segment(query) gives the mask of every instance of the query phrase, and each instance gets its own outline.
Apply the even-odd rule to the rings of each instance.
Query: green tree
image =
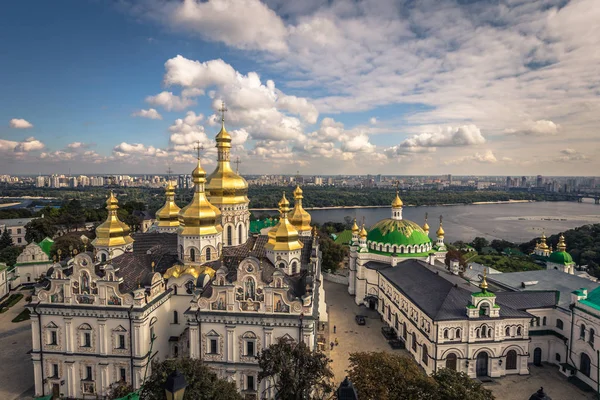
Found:
[[[494,400],[495,398],[490,390],[483,387],[482,383],[477,380],[471,379],[465,372],[457,372],[451,369],[443,368],[434,373],[432,377],[437,384],[437,389],[435,399],[440,400]]]
[[[46,237],[52,238],[56,234],[57,230],[56,226],[47,218],[37,218],[32,220],[27,224],[25,226],[26,232],[25,236],[25,240],[29,243],[34,242],[39,243]]]
[[[135,215],[130,214],[126,216],[125,216],[123,220],[123,222],[124,222],[129,226],[132,233],[137,232],[140,228],[142,222],[141,218]]]
[[[350,354],[348,376],[356,389],[360,400],[435,400],[436,382],[431,378],[426,376],[414,360],[410,357],[383,352],[359,352]]]
[[[466,266],[466,264],[463,253],[462,253],[457,249],[448,247],[448,250],[445,257],[445,263],[447,267],[450,267],[450,262],[453,260],[457,260],[459,261],[459,265],[464,266]]]
[[[60,210],[60,215],[58,219],[58,222],[66,227],[68,231],[78,228],[84,224],[86,218],[85,215],[85,211],[82,205],[80,200],[76,199],[72,199],[63,205]]]
[[[110,400],[118,399],[126,396],[134,392],[132,385],[126,382],[120,381],[114,383],[110,385],[107,395],[107,398]]]
[[[486,239],[482,237],[475,237],[471,244],[479,254],[481,251],[483,247],[488,247],[489,245],[489,241]]]
[[[146,400],[165,400],[165,391],[164,386],[169,375],[177,369],[182,374],[183,374],[188,385],[185,391],[184,400],[242,400],[242,396],[238,392],[235,384],[227,381],[218,377],[214,370],[204,364],[201,360],[194,358],[179,358],[162,361],[152,361],[152,372],[140,389],[140,398]]]
[[[10,246],[0,250],[0,262],[4,262],[5,263],[9,266],[11,267],[15,265],[17,260],[17,257],[21,254],[22,250],[22,248],[14,246]]]
[[[343,260],[347,252],[347,248],[334,242],[327,234],[323,234],[323,232],[320,232],[320,237],[319,242],[320,246],[320,250],[322,253],[322,261],[323,269],[329,271],[334,272],[338,269],[339,265]]]
[[[61,252],[61,259],[70,256],[75,248],[78,252],[82,252],[85,248],[88,252],[94,250],[89,241],[86,248],[81,239],[81,233],[75,232],[58,237],[54,242],[50,250],[51,256],[57,255],[60,248]]]
[[[6,227],[4,231],[0,237],[0,250],[13,246],[13,241],[10,233],[8,229]]]
[[[317,350],[312,350],[303,342],[298,343],[288,338],[280,337],[277,342],[261,352],[258,357],[258,362],[261,369],[258,377],[259,381],[267,380],[266,388],[275,388],[276,398],[284,400],[304,400],[321,399],[326,395],[332,393],[333,389],[330,381],[333,377],[333,373],[329,365],[330,361],[325,354]]]

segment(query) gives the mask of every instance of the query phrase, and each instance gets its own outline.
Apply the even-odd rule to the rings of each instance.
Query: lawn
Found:
[[[30,318],[30,313],[29,309],[25,309],[11,321],[14,323],[20,322],[22,321],[29,320]]]
[[[8,297],[5,301],[0,304],[0,313],[4,313],[5,312],[11,307],[18,303],[23,297],[23,294],[18,293],[20,294],[13,294]]]

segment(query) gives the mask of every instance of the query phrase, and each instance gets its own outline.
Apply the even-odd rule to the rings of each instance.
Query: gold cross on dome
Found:
[[[236,173],[240,172],[239,171],[239,164],[243,163],[242,162],[238,156],[234,162],[236,165]]]
[[[199,139],[194,146],[194,150],[198,151],[197,152],[197,159],[200,160],[201,151],[205,150],[203,149],[205,148],[201,145]]]
[[[227,112],[228,111],[225,105],[225,103],[223,100],[221,103],[221,107],[217,110],[220,112],[221,112],[222,118],[223,123],[225,120],[225,112]]]

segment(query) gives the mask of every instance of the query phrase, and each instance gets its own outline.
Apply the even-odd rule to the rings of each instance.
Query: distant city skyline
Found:
[[[25,0],[4,5],[0,34],[11,39],[0,42],[0,51],[8,56],[0,66],[0,174],[131,174],[164,174],[169,167],[176,174],[189,174],[195,161],[194,142],[204,145],[203,164],[209,173],[215,165],[214,137],[219,130],[221,101],[226,102],[226,126],[233,138],[232,161],[239,157],[242,175],[280,174],[295,175],[400,175],[515,176],[594,176],[600,168],[598,137],[600,130],[600,56],[596,50],[600,44],[600,3],[595,0],[546,0],[483,2],[366,0],[361,2],[345,0],[292,2],[248,0],[124,0],[108,3],[89,0],[50,3]]]

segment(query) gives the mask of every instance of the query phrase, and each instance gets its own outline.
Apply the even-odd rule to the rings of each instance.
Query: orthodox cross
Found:
[[[441,225],[443,221],[443,217],[441,214],[440,216],[440,225]]]
[[[241,164],[242,163],[239,157],[238,156],[234,162],[236,165],[236,173],[240,172],[239,171],[239,164]]]
[[[223,123],[225,120],[225,112],[227,112],[228,111],[225,105],[225,102],[223,101],[221,102],[221,106],[218,110],[220,113],[221,111],[222,121]]]
[[[193,149],[197,151],[197,159],[200,160],[201,151],[205,150],[203,149],[205,148],[201,145],[199,140],[197,140],[195,145]]]
[[[428,218],[428,214],[426,211],[425,216],[425,222],[427,222]]]

